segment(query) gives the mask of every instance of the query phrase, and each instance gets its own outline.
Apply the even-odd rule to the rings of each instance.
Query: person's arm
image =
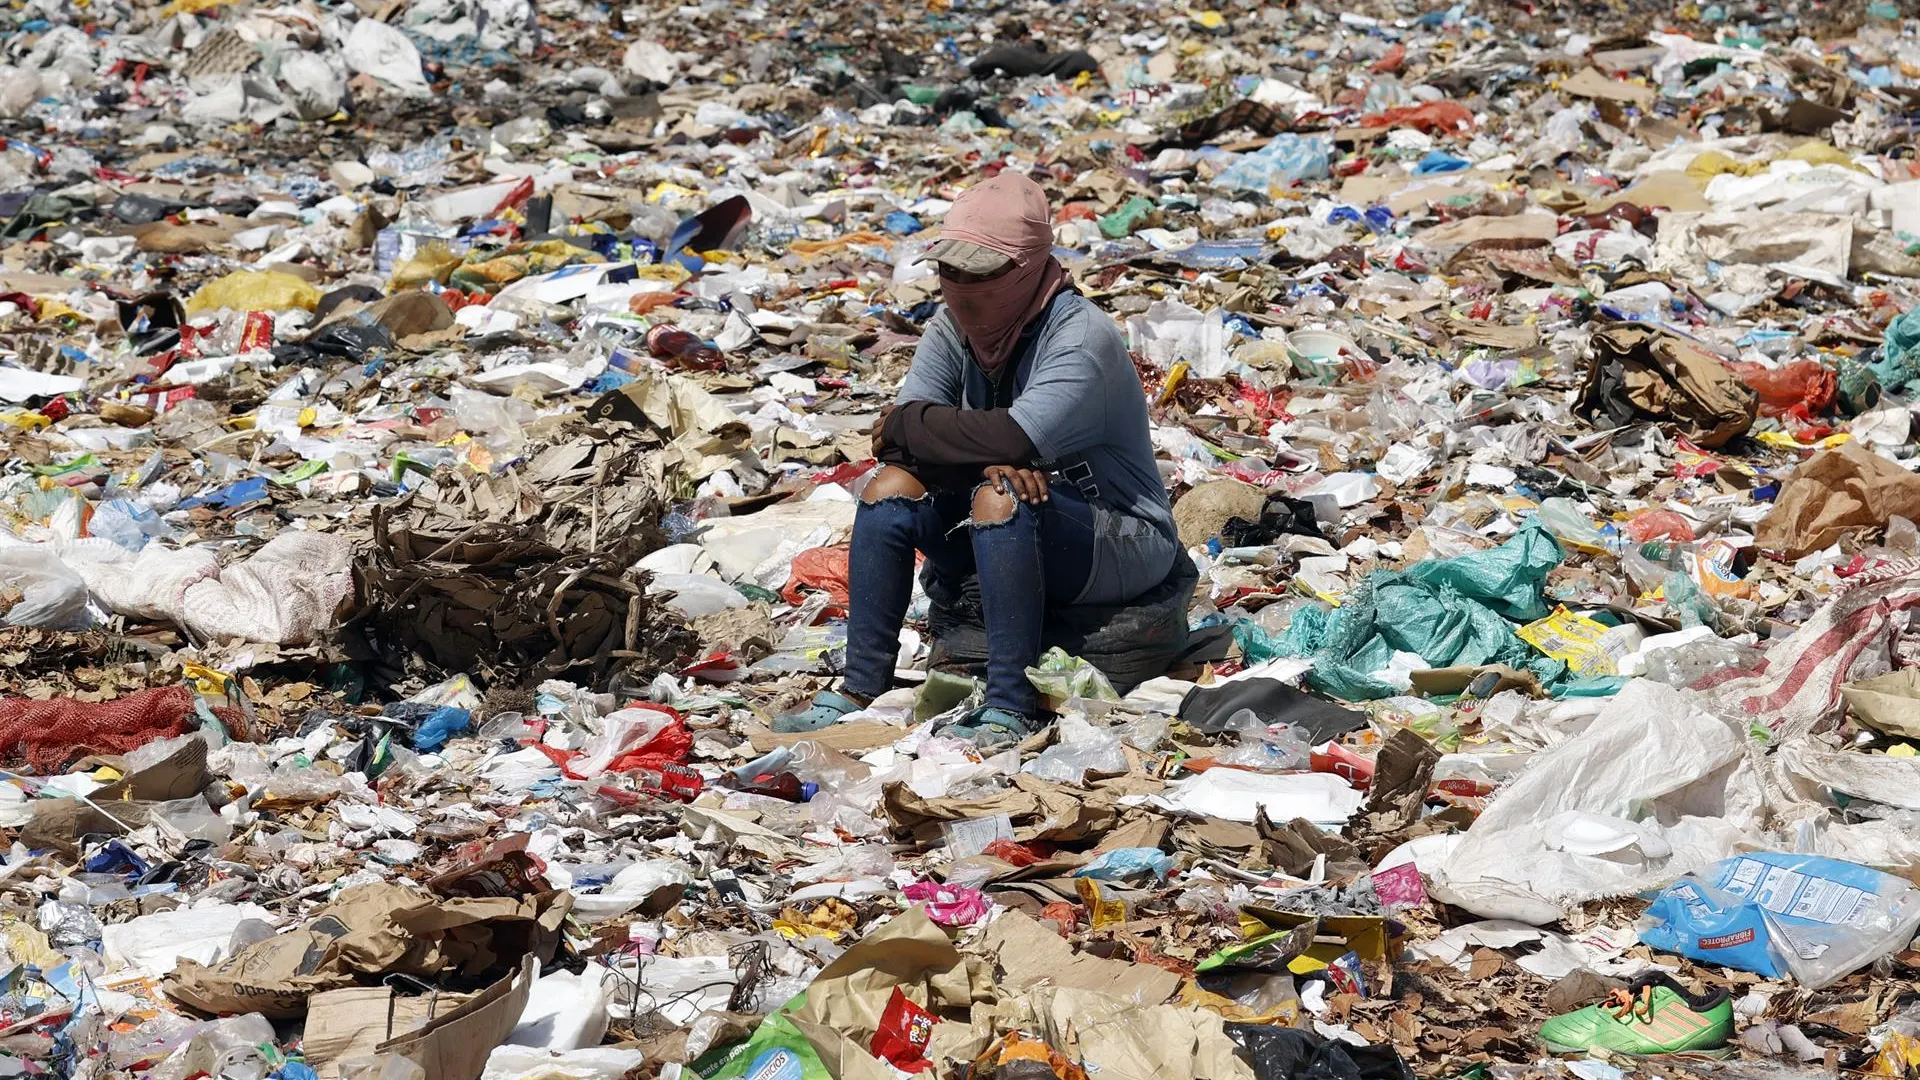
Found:
[[[917,403],[957,406],[962,401],[965,352],[944,313],[931,321],[917,346],[909,369],[897,393],[894,404],[884,410],[873,428],[873,452],[881,463],[910,468],[916,463],[904,446],[890,441],[892,415],[904,406]]]
[[[969,361],[958,336],[944,312],[929,323],[917,346],[908,371],[896,396],[896,406],[921,400],[956,407],[962,403],[964,366]]]
[[[889,447],[897,447],[912,462],[929,465],[966,465],[983,466],[1027,463],[1034,456],[1033,442],[1007,409],[969,410],[923,401],[912,401],[895,408],[886,420],[882,441]]]

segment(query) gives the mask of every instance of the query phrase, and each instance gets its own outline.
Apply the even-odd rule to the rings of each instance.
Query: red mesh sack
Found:
[[[0,700],[0,756],[11,758],[22,754],[37,771],[52,771],[85,754],[124,754],[150,742],[183,734],[195,727],[194,694],[184,685],[144,690],[110,702],[94,703],[67,699],[42,701],[23,698]]]

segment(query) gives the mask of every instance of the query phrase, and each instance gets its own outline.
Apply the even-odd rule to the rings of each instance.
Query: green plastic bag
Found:
[[[1101,234],[1110,239],[1120,239],[1132,234],[1153,213],[1154,205],[1148,198],[1136,196],[1116,210],[1097,219]]]
[[[744,1043],[717,1049],[693,1063],[693,1070],[708,1080],[741,1080],[750,1076],[755,1080],[835,1080],[808,1040],[782,1011],[768,1016]]]
[[[1120,697],[1104,674],[1089,662],[1056,646],[1047,650],[1034,666],[1024,669],[1029,682],[1042,696],[1059,701],[1079,698],[1104,701],[1119,701]]]

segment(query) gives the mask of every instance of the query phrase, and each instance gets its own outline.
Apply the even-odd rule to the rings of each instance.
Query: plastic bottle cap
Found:
[[[810,782],[802,782],[800,786],[800,793],[801,801],[811,801],[815,796],[819,789],[817,784]]]

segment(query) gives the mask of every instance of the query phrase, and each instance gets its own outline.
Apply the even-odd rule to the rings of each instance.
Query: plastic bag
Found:
[[[151,808],[151,821],[185,838],[206,840],[216,845],[225,843],[232,838],[232,825],[211,808],[203,796],[197,795],[187,799],[154,803]]]
[[[1276,187],[1286,187],[1298,181],[1324,179],[1330,175],[1332,143],[1323,136],[1280,133],[1260,151],[1242,156],[1219,175],[1214,182],[1216,188],[1247,190],[1264,192]]]
[[[1486,918],[1515,919],[1540,926],[1563,917],[1567,909],[1594,898],[1632,894],[1717,862],[1761,834],[1763,798],[1756,770],[1750,765],[1746,730],[1710,713],[1680,691],[1643,679],[1631,679],[1582,732],[1537,755],[1470,827],[1428,883],[1433,897]],[[1571,811],[1630,820],[1657,833],[1672,851],[1665,859],[1596,858],[1551,847],[1540,823]]]
[[[1665,538],[1683,542],[1693,540],[1695,536],[1692,525],[1685,517],[1671,510],[1649,509],[1636,514],[1627,524],[1625,530],[1635,543],[1644,543],[1654,539]]]
[[[1106,851],[1076,871],[1072,876],[1093,878],[1099,880],[1125,880],[1141,878],[1150,875],[1162,881],[1174,870],[1174,861],[1171,856],[1154,847],[1133,847]]]
[[[834,1080],[833,1075],[824,1065],[808,1040],[784,1013],[775,1013],[767,1018],[745,1043],[729,1046],[730,1058],[719,1052],[694,1062],[693,1069],[707,1080],[743,1080],[748,1077],[787,1080]]]
[[[462,256],[451,251],[444,242],[432,241],[423,245],[410,257],[394,265],[389,286],[395,292],[418,287],[431,283],[444,284],[453,271],[462,264]]]
[[[849,576],[850,544],[804,550],[795,556],[791,564],[789,579],[780,592],[784,600],[796,606],[804,601],[803,590],[810,589],[828,592],[833,609],[844,610],[849,600]]]
[[[1241,709],[1228,717],[1222,730],[1234,732],[1241,740],[1237,745],[1213,755],[1213,760],[1221,764],[1247,767],[1263,771],[1290,771],[1310,768],[1311,746],[1292,726],[1285,724],[1269,724],[1250,709]]]
[[[242,270],[228,274],[203,286],[186,302],[184,310],[190,315],[227,309],[233,311],[276,311],[294,309],[314,311],[323,295],[318,288],[296,275],[283,271]]]
[[[1548,686],[1567,680],[1566,664],[1540,655],[1516,636],[1512,620],[1537,620],[1549,612],[1541,592],[1547,575],[1563,558],[1562,548],[1536,516],[1500,547],[1450,558],[1422,561],[1403,571],[1375,571],[1344,597],[1341,608],[1326,614],[1309,608],[1296,615],[1282,639],[1268,638],[1247,622],[1235,627],[1249,663],[1277,656],[1311,656],[1315,663],[1308,679],[1313,688],[1350,702],[1393,696],[1405,687],[1380,676],[1400,653],[1413,653],[1433,667],[1472,666],[1500,663],[1532,671]]]
[[[1312,1031],[1270,1024],[1227,1023],[1223,1031],[1242,1048],[1244,1056],[1250,1062],[1256,1080],[1291,1080],[1296,1077],[1334,1078],[1338,1080],[1413,1080],[1413,1074],[1391,1044],[1357,1047],[1343,1041],[1328,1039]]]
[[[1056,782],[1083,785],[1089,772],[1116,776],[1129,770],[1128,761],[1117,734],[1094,728],[1081,717],[1069,714],[1061,720],[1059,728],[1060,741],[1044,750],[1028,769],[1035,776]]]
[[[937,924],[951,927],[972,925],[985,918],[992,906],[984,894],[974,889],[927,881],[907,885],[901,893],[910,902],[924,904],[928,916]]]
[[[1838,389],[1838,377],[1835,371],[1816,359],[1804,359],[1773,368],[1756,362],[1735,362],[1727,364],[1758,396],[1760,414],[1770,416],[1786,416],[1808,423],[1815,414],[1824,412],[1832,406]]]
[[[1604,549],[1606,539],[1593,524],[1590,518],[1570,500],[1563,497],[1546,498],[1540,505],[1538,515],[1541,522],[1557,539],[1576,546],[1591,549]]]
[[[601,983],[607,969],[591,963],[580,976],[562,969],[544,975],[533,984],[528,1001],[517,1025],[504,1041],[509,1044],[559,1050],[570,1050],[598,1045],[605,1036],[609,1022],[607,999]]]
[[[674,859],[656,859],[632,864],[623,868],[596,892],[583,892],[576,889],[572,911],[581,919],[592,922],[615,919],[647,901],[651,897],[662,890],[689,884],[693,880],[682,863]]]
[[[1361,117],[1360,126],[1368,128],[1387,127],[1411,127],[1430,133],[1451,133],[1472,127],[1475,118],[1472,110],[1455,101],[1442,100],[1418,105],[1397,107]]]
[[[1041,695],[1057,705],[1074,698],[1117,702],[1121,698],[1103,673],[1086,660],[1073,656],[1057,646],[1047,650],[1033,667],[1026,668],[1027,679]]]
[[[715,614],[723,611],[748,607],[750,601],[732,586],[714,576],[702,574],[668,574],[653,574],[647,586],[648,595],[667,594],[672,598],[663,600],[670,607],[689,619]]]
[[[8,625],[60,630],[84,630],[93,623],[88,610],[88,590],[82,577],[51,550],[42,546],[0,546],[0,618]]]
[[[1763,852],[1732,857],[1663,889],[1645,915],[1657,924],[1643,927],[1640,940],[1657,949],[1774,978],[1790,975],[1809,988],[1820,989],[1878,958],[1906,947],[1920,924],[1920,891],[1905,881],[1858,864],[1816,856]]]
[[[480,1080],[616,1080],[639,1068],[646,1059],[646,1051],[609,1046],[584,1047],[559,1053],[536,1047],[519,1046],[509,1043],[495,1048],[487,1059]],[[380,1060],[398,1060],[392,1055],[381,1055]],[[393,1080],[381,1075],[373,1080]]]
[[[471,714],[467,709],[448,706],[436,709],[423,720],[415,730],[412,741],[415,750],[425,753],[434,753],[442,750],[453,735],[465,732],[469,729]]]
[[[1905,393],[1913,383],[1920,382],[1920,306],[1889,321],[1883,340],[1880,359],[1866,366],[1882,387],[1893,393]]]
[[[676,763],[684,761],[692,743],[677,714],[660,706],[637,704],[600,718],[601,729],[582,749],[579,755],[564,763],[567,774],[587,780],[608,771],[622,771],[649,765],[647,758],[656,756]]]

